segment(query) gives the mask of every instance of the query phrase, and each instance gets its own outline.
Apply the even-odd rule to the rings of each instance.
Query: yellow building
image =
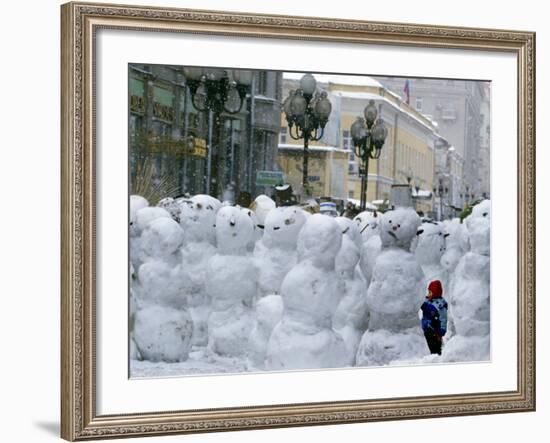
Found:
[[[363,117],[363,110],[371,99],[378,105],[379,115],[384,121],[389,132],[379,159],[369,161],[367,193],[367,201],[371,202],[389,199],[392,184],[410,184],[413,188],[428,192],[432,190],[434,182],[434,141],[439,137],[436,124],[404,102],[396,95],[386,89],[376,80],[363,76],[315,75],[319,89],[327,91],[333,108],[325,136],[318,142],[310,142],[312,151],[315,147],[331,146],[348,154],[349,158],[346,179],[346,198],[360,200],[361,177],[359,175],[359,160],[355,155],[350,133],[350,128],[357,117]],[[288,150],[288,146],[303,147],[303,140],[291,140],[283,112],[279,147]],[[289,74],[285,73],[283,77],[283,98],[287,96],[290,90],[298,88],[301,74]],[[417,200],[417,209],[429,213],[432,209],[432,200]],[[281,168],[286,172],[282,163]]]
[[[339,148],[317,145],[309,146],[308,175],[308,182],[311,194],[315,197],[328,197],[345,200],[347,196],[349,152]],[[303,163],[303,146],[292,144],[279,144],[277,163],[285,175],[286,181],[292,185],[293,189],[298,195],[302,195]]]

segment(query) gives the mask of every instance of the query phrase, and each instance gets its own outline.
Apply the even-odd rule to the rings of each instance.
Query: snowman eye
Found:
[[[483,217],[485,217],[489,214],[486,212],[484,214],[483,212]]]
[[[210,204],[209,206],[208,204],[207,209],[212,210],[213,210],[213,208]]]
[[[196,207],[198,208],[196,209],[202,209],[202,204],[201,203],[197,203]]]
[[[392,220],[389,220],[389,223],[392,224]]]

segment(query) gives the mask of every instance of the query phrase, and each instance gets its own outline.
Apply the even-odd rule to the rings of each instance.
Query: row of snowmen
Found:
[[[269,197],[260,195],[250,208],[226,205],[208,195],[197,195],[190,198],[166,198],[153,207],[141,196],[130,197],[130,358],[153,361],[178,362],[186,360],[192,347],[204,347],[207,354],[244,360],[250,370],[277,370],[381,365],[420,360],[429,353],[419,326],[418,312],[430,280],[441,279],[450,305],[451,330],[442,358],[448,361],[481,360],[489,358],[489,294],[490,202],[486,200],[475,207],[463,224],[455,220],[442,223],[424,221],[411,208],[398,208],[382,214],[363,212],[353,219],[308,213],[297,206],[277,207]]]

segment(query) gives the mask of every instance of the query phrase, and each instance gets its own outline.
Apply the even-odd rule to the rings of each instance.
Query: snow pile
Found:
[[[246,247],[254,233],[254,226],[247,210],[231,206],[224,206],[218,212],[216,218],[216,236],[218,251],[208,262],[207,269],[206,292],[211,302],[211,311],[208,318],[208,350],[223,356],[234,357],[245,356],[248,348],[248,339],[254,324],[253,300],[257,291],[257,281],[256,270],[250,257],[246,255]]]
[[[372,277],[373,268],[377,258],[382,248],[382,244],[380,236],[379,224],[381,217],[376,211],[364,211],[356,216],[354,220],[357,224],[358,228],[363,240],[361,247],[360,267],[368,285]]]
[[[370,316],[368,328],[361,340],[356,358],[357,365],[366,366],[377,364],[389,364],[393,361],[416,355],[420,357],[426,353],[427,347],[419,328],[418,311],[423,300],[426,282],[423,271],[413,255],[409,250],[412,241],[421,222],[413,209],[398,208],[387,212],[381,217],[380,232],[383,248],[376,261],[366,298]],[[386,347],[393,349],[393,352],[386,352]],[[402,342],[398,347],[395,340]]]
[[[296,263],[297,256],[296,245],[298,235],[307,218],[298,206],[289,206],[287,207],[279,207],[268,212],[265,221],[264,233],[262,239],[256,243],[254,251],[255,262],[259,272],[259,288],[261,296],[272,294],[280,294],[281,285],[285,276]]]
[[[449,295],[450,310],[456,335],[450,338],[443,350],[442,356],[445,361],[489,360],[490,348],[490,228],[491,224],[490,215],[490,201],[485,200],[474,207],[472,213],[465,220],[471,250],[462,257],[456,267],[452,291]]]
[[[298,263],[285,277],[281,287],[284,309],[282,319],[272,332],[268,345],[266,360],[266,368],[272,370],[342,367],[347,363],[347,352],[342,337],[332,329],[332,319],[341,297],[341,291],[335,269],[335,260],[342,243],[342,235],[338,224],[333,218],[318,214],[314,214],[308,219],[298,237]]]

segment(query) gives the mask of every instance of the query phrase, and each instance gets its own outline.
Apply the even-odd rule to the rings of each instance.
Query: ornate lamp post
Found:
[[[216,68],[184,67],[184,72],[190,92],[192,104],[199,111],[208,113],[208,152],[205,177],[205,191],[208,195],[216,190],[210,190],[216,176],[217,164],[213,147],[213,130],[214,122],[221,113],[236,114],[240,112],[245,102],[247,92],[252,82],[253,72],[244,70],[227,70]]]
[[[193,106],[198,110],[203,112],[210,110],[216,113],[220,113],[225,112],[231,114],[235,114],[240,112],[245,100],[248,89],[252,81],[252,72],[237,70],[230,71],[222,69],[213,68],[187,67],[183,70],[190,90]]]
[[[328,99],[326,91],[318,92],[316,89],[317,83],[312,74],[305,74],[300,81],[300,88],[295,91],[291,90],[288,96],[283,103],[283,109],[288,125],[290,136],[295,140],[304,139],[303,174],[302,182],[304,195],[309,195],[308,178],[308,154],[309,141],[317,141],[321,139],[332,109],[332,105]]]
[[[446,188],[443,183],[443,179],[441,178],[440,177],[438,186],[433,188],[433,194],[439,198],[439,220],[442,220],[444,215],[443,198],[447,195],[449,190],[447,186]]]
[[[356,156],[360,158],[361,162],[359,172],[361,176],[361,190],[360,209],[364,210],[366,206],[368,177],[368,167],[369,159],[377,159],[381,156],[381,151],[387,137],[388,131],[383,120],[378,117],[378,110],[373,100],[370,100],[364,111],[364,118],[358,117],[351,127],[350,131],[354,146]]]

